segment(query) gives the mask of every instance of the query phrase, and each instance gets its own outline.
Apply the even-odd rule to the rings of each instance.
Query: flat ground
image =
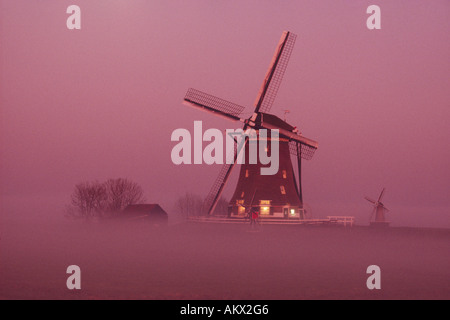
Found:
[[[450,299],[450,230],[393,228],[385,230],[375,230],[364,227],[343,228],[335,227],[275,226],[264,225],[255,232],[245,225],[184,224],[158,228],[135,224],[86,224],[70,221],[59,223],[12,222],[7,220],[0,227],[0,299],[228,299],[232,300],[251,299],[279,299],[286,300],[309,299]],[[70,292],[66,287],[66,268],[70,265],[80,265],[82,290]],[[378,265],[381,269],[381,290],[368,290],[366,286],[368,265]]]

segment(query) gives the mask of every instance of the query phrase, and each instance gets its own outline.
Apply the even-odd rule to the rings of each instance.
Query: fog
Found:
[[[0,299],[7,299],[244,299],[450,299],[449,257],[450,235],[449,230],[396,228],[381,230],[365,228],[278,226],[263,225],[253,230],[249,225],[189,224],[179,223],[164,227],[153,227],[140,223],[83,223],[78,221],[30,222],[2,219],[0,247]],[[81,290],[68,291],[66,268],[71,265],[78,265],[81,269]],[[368,290],[366,268],[371,265],[378,265],[381,269],[381,290]]]
[[[80,30],[67,30],[67,1],[0,1],[0,298],[130,298],[179,299],[426,298],[450,298],[448,289],[450,208],[449,124],[450,114],[450,3],[446,0],[429,2],[377,0],[382,16],[381,30],[367,30],[367,8],[373,2],[324,0],[320,1],[202,1],[76,0],[82,14]],[[299,35],[271,113],[283,118],[288,108],[287,122],[298,127],[305,136],[320,142],[313,160],[302,162],[302,183],[305,205],[315,219],[335,215],[355,216],[357,227],[342,229],[268,226],[251,233],[247,225],[195,225],[183,223],[174,207],[176,199],[188,191],[205,197],[219,172],[221,165],[175,165],[171,160],[171,132],[182,127],[192,132],[194,121],[203,121],[203,128],[236,129],[234,123],[180,104],[190,86],[246,107],[243,116],[251,117],[253,104],[278,41],[284,29]],[[141,185],[148,203],[158,203],[170,214],[169,228],[151,228],[145,225],[89,224],[64,219],[64,211],[76,183],[124,177]],[[367,229],[372,206],[363,196],[375,198],[386,187],[384,201],[393,228],[383,231]],[[365,286],[367,266],[374,264],[381,266],[383,290],[370,292]],[[68,265],[80,265],[82,272],[82,291],[72,292],[65,287]],[[235,169],[223,195],[231,197],[239,170]]]
[[[234,129],[239,127],[221,118],[186,107],[181,102],[188,88],[192,87],[245,106],[245,116],[251,116],[253,104],[282,31],[287,30],[299,35],[272,111],[283,119],[283,110],[288,109],[287,121],[298,127],[305,136],[319,142],[319,147],[313,159],[303,163],[303,197],[316,216],[323,217],[337,211],[356,216],[359,224],[367,224],[371,209],[364,196],[375,197],[386,186],[385,205],[391,210],[389,218],[396,226],[450,226],[448,193],[450,180],[448,140],[450,50],[448,1],[410,2],[377,1],[383,13],[381,30],[368,30],[366,8],[373,3],[330,1],[298,1],[286,3],[251,1],[230,2],[190,1],[133,1],[117,0],[77,1],[82,13],[81,30],[68,30],[66,26],[68,3],[60,2],[1,1],[0,96],[0,212],[17,216],[44,215],[46,220],[61,214],[76,183],[122,177],[135,181],[143,187],[149,203],[158,203],[169,212],[176,199],[188,191],[205,197],[220,169],[220,165],[173,165],[169,154],[176,143],[170,141],[171,132],[180,127],[193,131],[193,121],[203,121],[203,128]],[[224,192],[229,199],[235,186],[237,170]]]

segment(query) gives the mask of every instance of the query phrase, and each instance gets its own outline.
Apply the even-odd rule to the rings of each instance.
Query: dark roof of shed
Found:
[[[135,205],[130,205],[126,207],[123,211],[126,212],[151,212],[156,210],[166,212],[158,205],[160,204],[133,204]]]

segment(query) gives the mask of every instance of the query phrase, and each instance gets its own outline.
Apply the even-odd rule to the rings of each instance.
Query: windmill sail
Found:
[[[382,190],[378,199],[378,202],[381,202],[383,196],[385,191],[385,188],[382,189],[384,190]]]
[[[241,120],[239,116],[246,107],[241,106],[217,97],[208,94],[195,89],[190,88],[187,92],[183,103],[190,106],[202,109],[206,111],[214,113],[217,115],[222,116],[228,119],[233,121],[237,121]]]
[[[365,199],[370,202],[374,204],[375,204],[378,202],[366,196]]]
[[[297,181],[295,177],[295,173],[293,177],[295,184],[296,189],[300,199],[303,203],[302,198],[302,193],[301,188],[302,190],[301,181],[301,157],[302,159],[301,144],[299,147],[299,143],[295,141],[290,141],[289,144],[289,148],[290,154],[294,156],[297,160],[298,168],[298,179]],[[298,184],[297,183],[298,180]]]
[[[207,212],[209,216],[214,210],[217,203],[220,197],[225,184],[235,164],[224,164],[210,191],[204,201],[203,208],[204,212]]]
[[[300,135],[267,122],[262,122],[261,127],[272,130],[279,130],[280,135],[284,136],[293,142],[292,147],[290,145],[290,150],[292,154],[297,155],[296,146],[298,142],[301,146],[301,157],[306,160],[311,160],[316,150],[318,147],[318,143],[313,140]]]
[[[245,150],[245,146],[248,141],[248,136],[246,136],[244,142],[238,146],[237,142],[234,143],[234,148],[233,153],[234,151],[233,162],[230,164],[224,164],[209,193],[205,199],[203,206],[204,210],[208,210],[208,215],[212,214],[221,195],[224,187],[230,175],[232,170],[236,164],[239,154],[241,150]]]
[[[296,40],[296,35],[290,32],[286,31],[283,33],[272,60],[256,100],[255,105],[255,112],[267,112],[271,109],[286,69]]]
[[[298,149],[297,145],[300,144],[300,149],[301,147],[300,157],[303,159],[307,160],[311,160],[315,152],[316,148],[311,147],[298,142],[293,140],[289,144],[289,148],[290,152],[293,156],[298,157]]]

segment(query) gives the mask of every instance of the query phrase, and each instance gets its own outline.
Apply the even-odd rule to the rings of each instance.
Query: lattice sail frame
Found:
[[[268,113],[272,106],[284,75],[292,52],[294,47],[297,36],[290,32],[285,32],[283,34],[265,78],[256,102],[256,112]]]
[[[222,166],[221,170],[203,203],[203,212],[207,212],[209,215],[213,212],[217,203],[218,199],[221,195],[224,187],[227,181],[230,174],[237,162],[238,157],[241,151],[245,150],[245,146],[248,142],[248,136],[246,136],[244,140],[239,144],[235,138],[233,153],[233,162],[229,164],[227,163]]]
[[[301,153],[300,156],[301,158],[307,160],[311,160],[316,150],[316,149],[307,145],[295,141],[291,141],[289,144],[289,149],[291,154],[297,157],[298,157],[297,144],[300,144],[301,147],[300,152]]]
[[[191,88],[187,92],[184,99],[187,102],[193,103],[199,107],[208,109],[208,111],[219,112],[225,115],[230,115],[238,118],[245,108],[245,107],[211,95],[195,89]]]

